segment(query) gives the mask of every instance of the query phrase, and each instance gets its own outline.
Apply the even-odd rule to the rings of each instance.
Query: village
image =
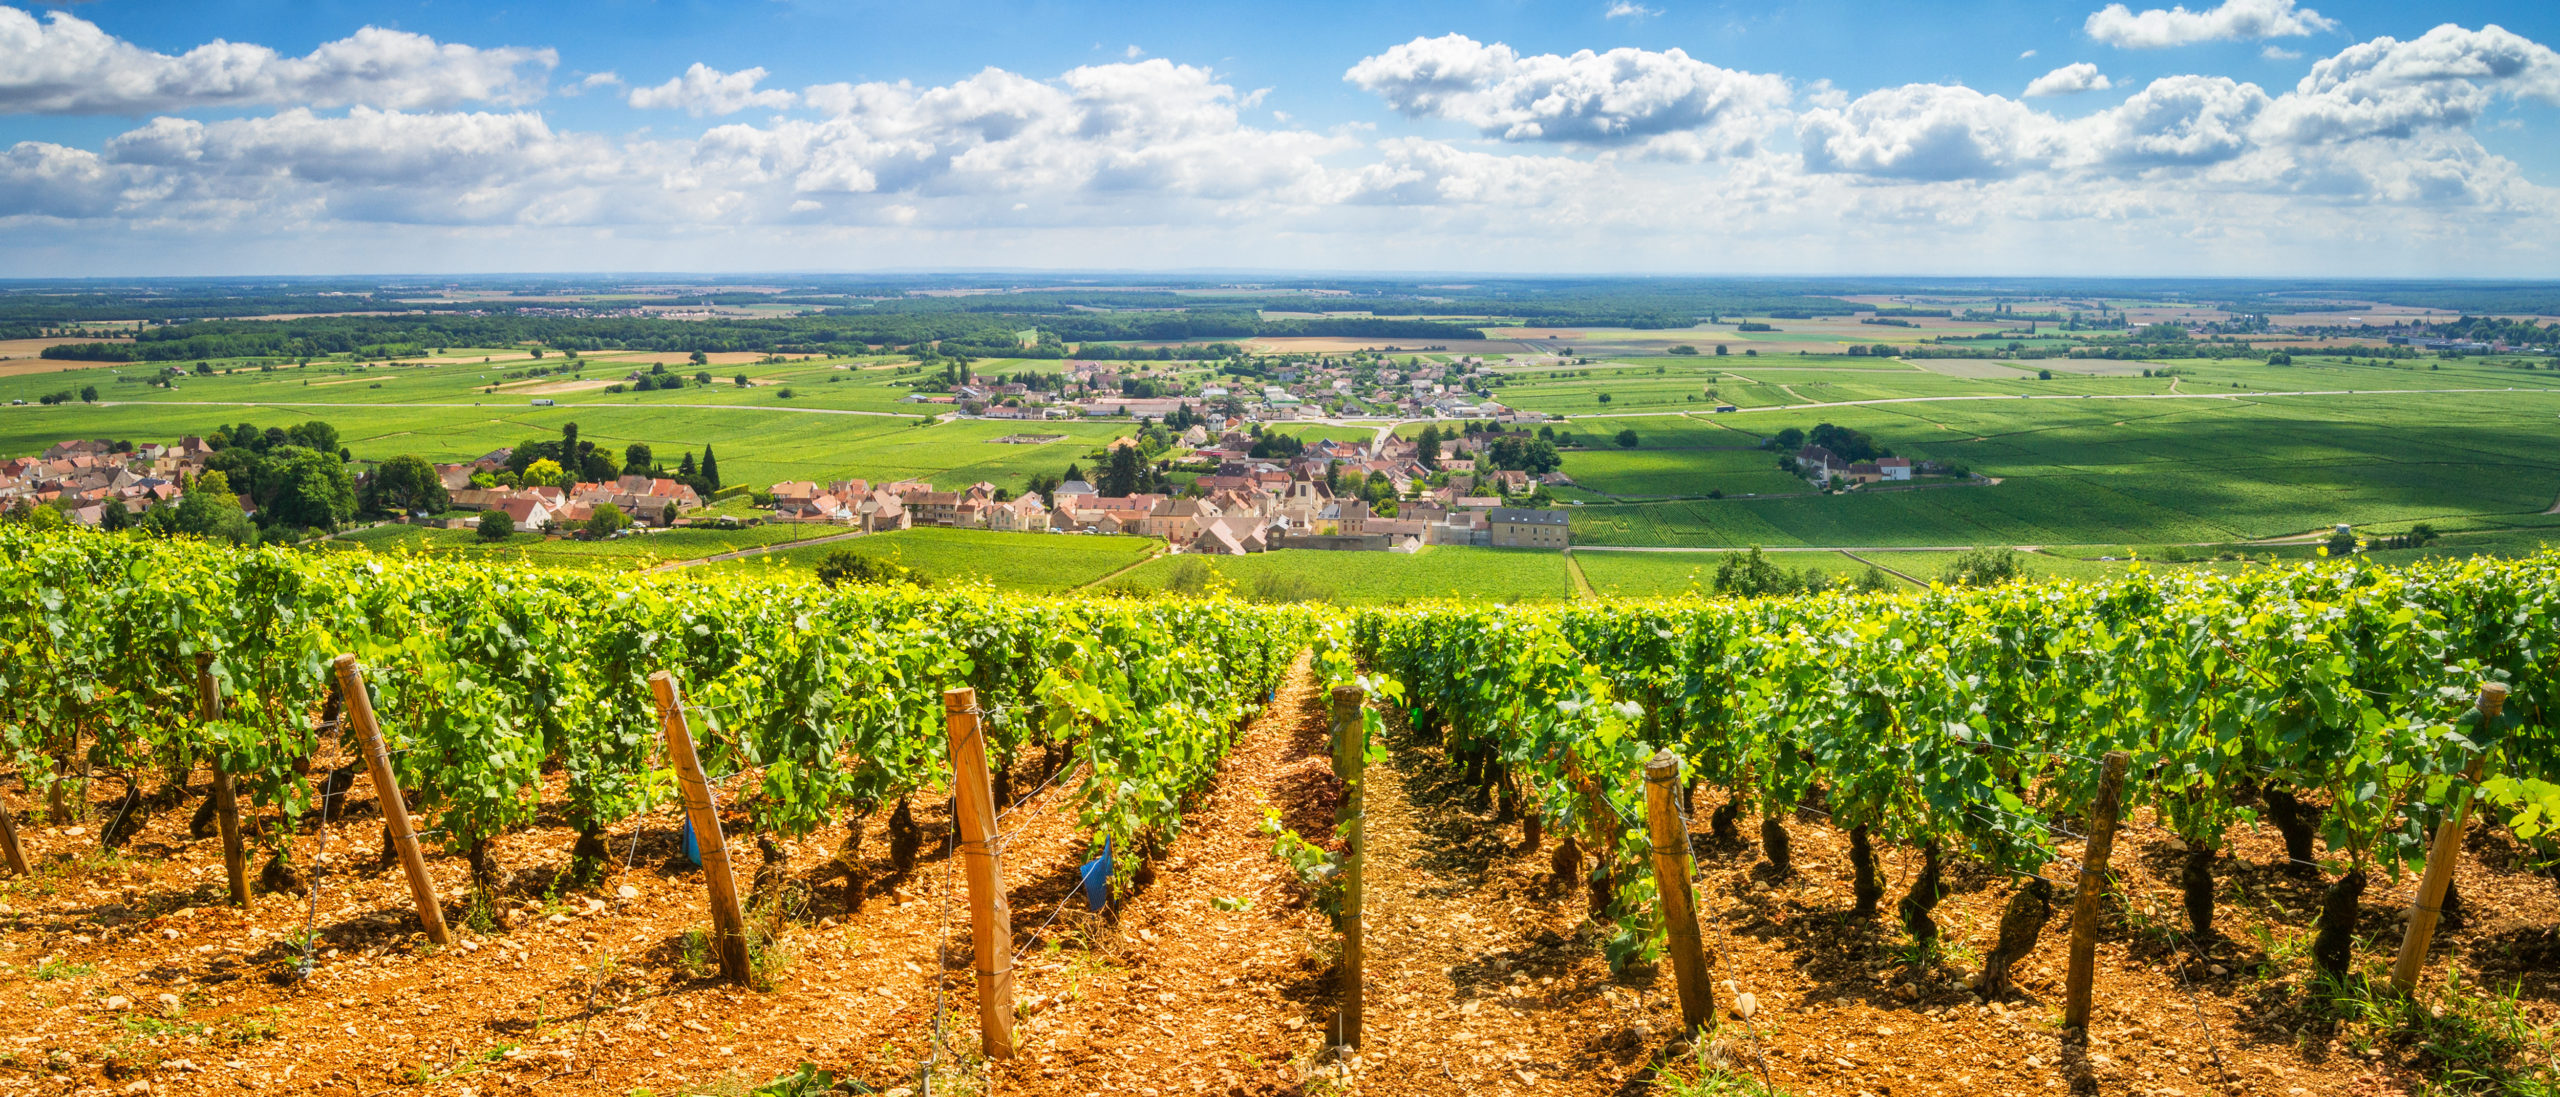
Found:
[[[1566,512],[1539,505],[1549,488],[1569,484],[1551,445],[1523,431],[1453,424],[1445,442],[1434,428],[1420,438],[1381,437],[1361,442],[1257,435],[1258,426],[1213,415],[1209,422],[1254,427],[1210,432],[1206,422],[1187,427],[1168,459],[1150,464],[1139,437],[1121,437],[1106,447],[1097,479],[1126,481],[1114,495],[1079,476],[1015,492],[984,481],[945,491],[924,480],[785,481],[746,495],[760,510],[752,520],[842,527],[853,533],[879,533],[925,527],[1074,535],[1123,535],[1162,539],[1174,553],[1236,555],[1282,549],[1413,552],[1434,544],[1560,550],[1571,544]],[[639,472],[598,480],[525,476],[513,448],[498,448],[471,461],[433,464],[439,503],[394,519],[425,527],[568,536],[644,535],[647,530],[738,523],[738,516],[708,514],[706,495],[686,480]],[[177,507],[221,447],[190,435],[170,446],[87,439],[58,442],[38,456],[0,462],[0,509],[48,506],[75,524],[113,529],[129,527],[154,507]],[[1537,452],[1543,447],[1545,472],[1487,467],[1497,452]],[[257,515],[256,500],[243,493],[234,497],[242,514]],[[1164,427],[1145,422],[1138,435],[1160,440]],[[1179,466],[1188,480],[1178,484],[1165,471]],[[359,485],[381,474],[376,469],[358,475]]]

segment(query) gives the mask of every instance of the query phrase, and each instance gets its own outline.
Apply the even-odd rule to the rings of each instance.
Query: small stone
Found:
[[[632,885],[626,884],[618,887],[616,893],[618,898],[625,901],[636,899],[639,895],[639,889]]]
[[[178,939],[181,935],[180,931],[174,928],[165,928],[161,930],[161,936],[165,939],[173,940]]]
[[[592,915],[603,913],[608,906],[603,900],[590,898],[587,903],[585,909],[585,914]]]
[[[161,1004],[164,1010],[174,1015],[181,1007],[181,1000],[177,994],[164,992],[158,995],[156,1000]]]
[[[2164,844],[2171,850],[2177,852],[2187,852],[2189,848],[2185,841],[2173,836],[2164,840]]]
[[[148,1080],[137,1080],[123,1087],[120,1092],[126,1094],[147,1094],[152,1089]]]
[[[64,829],[63,834],[68,837],[80,837],[85,835],[85,828],[81,826],[72,826]]]
[[[1895,992],[1897,996],[1905,1000],[1917,999],[1919,992],[1917,984],[1906,982],[1896,988]]]
[[[111,1010],[122,1010],[128,1008],[131,1003],[125,996],[109,996],[104,1003],[104,1008]]]
[[[562,925],[570,921],[568,915],[555,913],[547,918],[546,923],[553,925]]]
[[[1733,997],[1733,1012],[1738,1018],[1746,1020],[1752,1019],[1756,1013],[1756,997],[1751,992],[1740,992]]]
[[[2228,975],[2230,970],[2223,965],[2218,964],[2208,965],[2208,971],[2211,975],[2219,977]]]
[[[2032,1068],[2041,1068],[2044,1064],[2040,1056],[2029,1055],[2025,1058],[2024,1062],[2027,1067]]]

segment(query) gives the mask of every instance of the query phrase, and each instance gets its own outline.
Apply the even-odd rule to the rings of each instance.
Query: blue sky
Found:
[[[1320,4],[726,3],[0,3],[0,237],[25,275],[655,270],[1038,268],[1780,273],[2560,275],[2548,229],[2560,195],[2560,4],[2223,1],[2184,7],[2089,2]]]

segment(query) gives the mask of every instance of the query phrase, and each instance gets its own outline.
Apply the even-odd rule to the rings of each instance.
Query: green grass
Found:
[[[1153,538],[998,532],[978,530],[920,528],[782,550],[710,566],[736,571],[810,573],[831,552],[842,550],[888,559],[922,571],[933,583],[985,582],[1000,590],[1034,593],[1055,593],[1083,586],[1146,558],[1164,545]]]
[[[640,570],[665,561],[690,560],[751,547],[788,543],[845,532],[840,526],[774,524],[749,527],[735,531],[675,529],[606,541],[591,542],[546,538],[536,533],[518,532],[502,543],[481,542],[475,529],[449,530],[400,525],[384,526],[352,532],[337,538],[333,545],[351,545],[378,552],[407,552],[490,560],[514,560],[550,566]]]
[[[1648,597],[1712,592],[1715,569],[1732,553],[1724,551],[1669,552],[1576,551],[1574,558],[1595,593],[1604,596]],[[1867,566],[1840,552],[1780,552],[1767,554],[1773,565],[1791,572],[1813,570],[1838,579],[1854,579],[1865,571]]]
[[[1125,578],[1132,587],[1161,590],[1180,567],[1194,560],[1208,564],[1243,597],[1280,587],[1347,604],[1389,603],[1450,597],[1481,602],[1549,601],[1570,598],[1573,590],[1561,552],[1434,545],[1414,554],[1285,550],[1234,557],[1165,557],[1150,561]]]
[[[1805,480],[1776,468],[1776,453],[1754,449],[1620,449],[1612,447],[1568,452],[1563,469],[1583,488],[1612,495],[1701,497],[1718,490],[1725,495],[1804,493],[1814,490]]]

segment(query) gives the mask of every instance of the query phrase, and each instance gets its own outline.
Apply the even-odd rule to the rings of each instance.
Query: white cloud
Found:
[[[2225,78],[2187,75],[2158,79],[2117,107],[2083,122],[2081,137],[2086,158],[2113,168],[2124,169],[2207,165],[2231,160],[2249,150],[2251,125],[2270,101],[2258,86]]]
[[[2122,3],[2112,3],[2087,17],[2083,30],[2094,40],[2123,48],[2162,48],[2214,41],[2259,39],[2307,35],[2336,28],[2336,22],[2309,8],[2298,8],[2294,0],[2226,0],[2216,7],[2194,12],[2182,6],[2133,12]]]
[[[2055,69],[2031,82],[2023,92],[2027,98],[2077,94],[2090,91],[2107,90],[2114,85],[2093,63],[2080,62]]]
[[[2295,60],[2303,56],[2301,52],[2270,44],[2262,48],[2260,54],[2262,58],[2276,61]]]
[[[1505,44],[1482,44],[1461,34],[1432,39],[1418,38],[1358,62],[1345,75],[1351,83],[1381,96],[1393,109],[1410,117],[1450,119],[1506,141],[1537,141],[1597,145],[1630,144],[1675,134],[1683,136],[1676,155],[1730,155],[1748,151],[1783,115],[1789,87],[1781,77],[1730,70],[1696,60],[1677,48],[1658,52],[1627,47],[1599,53],[1521,55]]]
[[[1664,14],[1662,10],[1648,7],[1630,0],[1615,0],[1604,12],[1604,18],[1611,19],[1627,18],[1640,20]]]
[[[2050,164],[2061,151],[2061,127],[2051,118],[2012,100],[1953,85],[1914,84],[1867,93],[1842,109],[1818,108],[1801,115],[1799,134],[1807,169],[1819,173],[1843,173],[1891,179],[1933,181],[2004,178]]]
[[[805,98],[825,119],[717,127],[702,137],[694,159],[694,175],[749,190],[776,189],[799,195],[843,198],[878,193],[911,193],[933,196],[1043,192],[1100,201],[1135,195],[1227,201],[1301,199],[1321,194],[1327,177],[1316,157],[1346,147],[1347,141],[1300,130],[1267,130],[1244,125],[1238,117],[1244,98],[1205,69],[1153,60],[1078,67],[1052,83],[993,68],[949,85],[921,89],[905,82],[822,85],[806,89]]]
[[[2267,139],[2296,143],[2410,136],[2422,131],[2470,127],[2497,95],[2560,104],[2560,53],[2491,24],[2476,31],[2446,24],[2406,43],[2386,36],[2355,45],[2315,63],[2293,92],[2274,101],[2261,123]]]
[[[2018,60],[2025,60],[2035,58],[2038,54],[2038,50],[2031,48],[2021,52],[2018,56]]]
[[[88,151],[50,143],[23,141],[0,153],[0,216],[29,216],[76,219],[106,215],[115,208],[120,181],[100,157]]]
[[[423,35],[368,26],[345,38],[325,43],[303,57],[285,57],[264,46],[217,40],[175,56],[139,48],[65,12],[50,12],[43,22],[24,10],[0,6],[0,113],[119,114],[249,105],[338,106],[356,104],[394,108],[442,107],[464,102],[525,103],[542,97],[546,73],[558,63],[555,50],[508,47],[485,49],[436,41]]]
[[[590,90],[621,87],[626,85],[616,72],[605,71],[585,75],[579,80],[560,89],[560,94],[566,97],[575,98]]]
[[[628,105],[640,109],[681,109],[694,116],[725,115],[751,108],[789,109],[800,101],[792,92],[779,89],[758,90],[756,86],[768,73],[761,66],[725,73],[695,61],[683,75],[656,86],[632,89],[627,96]]]
[[[1125,47],[1123,53],[1124,58],[1130,60],[1136,60],[1144,56],[1146,51],[1133,43]]]

